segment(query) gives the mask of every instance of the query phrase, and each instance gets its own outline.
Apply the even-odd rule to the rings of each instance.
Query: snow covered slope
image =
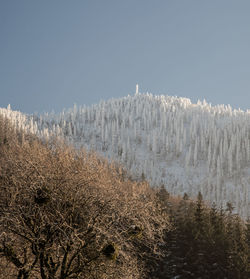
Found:
[[[193,105],[189,99],[166,96],[154,96],[150,94],[137,94],[119,99],[113,99],[88,107],[79,107],[75,106],[71,109],[58,114],[51,113],[39,116],[27,116],[9,109],[0,109],[0,113],[5,115],[9,118],[18,126],[25,126],[26,130],[47,138],[53,134],[66,137],[77,146],[83,146],[97,151],[109,158],[121,161],[137,179],[146,178],[154,185],[164,185],[171,194],[182,195],[186,192],[194,198],[200,190],[205,200],[215,203],[219,206],[224,206],[229,200],[235,206],[235,210],[243,217],[250,217],[250,111],[233,110],[230,106],[212,106],[204,101]]]

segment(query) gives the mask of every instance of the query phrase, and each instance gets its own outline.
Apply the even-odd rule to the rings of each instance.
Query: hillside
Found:
[[[45,141],[12,126],[8,120],[0,116],[0,279],[22,279],[36,278],[41,279],[67,279],[71,278],[108,279],[137,279],[209,278],[248,279],[250,274],[250,222],[244,222],[236,215],[232,214],[232,206],[228,203],[226,211],[206,206],[200,192],[195,200],[191,200],[186,194],[181,198],[172,196],[163,188],[151,188],[146,181],[136,182],[131,180],[122,166],[116,163],[111,164],[95,153],[73,148],[57,140]]]
[[[14,112],[10,109],[1,109],[0,113],[8,117],[16,126],[43,137],[49,137],[53,135],[65,137],[78,148],[82,146],[90,150],[98,151],[107,158],[117,160],[126,166],[133,178],[140,179],[146,178],[152,185],[164,185],[170,194],[183,196],[184,192],[194,198],[200,190],[205,200],[224,207],[227,202],[231,202],[236,212],[246,219],[250,214],[250,111],[233,110],[230,106],[221,105],[212,106],[204,101],[193,105],[189,99],[166,96],[156,96],[149,94],[137,94],[119,99],[114,99],[88,107],[74,107],[58,114],[48,113],[38,116],[24,115],[18,112]]]

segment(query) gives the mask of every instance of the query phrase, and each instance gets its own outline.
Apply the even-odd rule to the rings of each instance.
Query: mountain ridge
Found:
[[[178,195],[188,194],[194,198],[200,190],[205,200],[211,203],[215,202],[219,206],[225,207],[227,202],[231,202],[235,208],[235,212],[246,218],[250,216],[250,121],[250,110],[245,111],[232,109],[229,105],[221,105],[213,106],[205,101],[199,101],[194,105],[189,99],[162,95],[142,94],[138,92],[134,95],[106,101],[102,101],[98,104],[90,106],[74,107],[60,113],[47,113],[40,115],[25,115],[19,112],[14,112],[10,108],[0,109],[0,113],[11,119],[15,126],[31,133],[47,138],[55,135],[65,138],[78,147],[82,146],[99,152],[110,159],[121,162],[130,172],[135,179],[148,179],[152,185],[163,185],[171,194]]]

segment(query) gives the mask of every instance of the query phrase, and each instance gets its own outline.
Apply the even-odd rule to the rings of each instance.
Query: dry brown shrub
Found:
[[[2,273],[7,278],[141,278],[147,277],[147,272],[154,267],[157,261],[161,256],[160,247],[163,242],[162,236],[168,227],[168,219],[167,214],[163,214],[160,204],[157,204],[155,193],[146,182],[137,183],[128,179],[123,169],[115,163],[111,164],[93,153],[88,153],[83,150],[76,150],[64,144],[58,144],[54,142],[45,143],[33,138],[28,140],[23,137],[14,139],[11,144],[1,144],[0,152],[0,254]]]

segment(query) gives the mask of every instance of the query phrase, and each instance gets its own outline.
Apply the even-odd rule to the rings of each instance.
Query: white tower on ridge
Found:
[[[139,86],[140,85],[136,84],[136,92],[135,93],[136,95],[139,94]]]

